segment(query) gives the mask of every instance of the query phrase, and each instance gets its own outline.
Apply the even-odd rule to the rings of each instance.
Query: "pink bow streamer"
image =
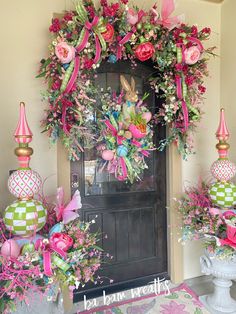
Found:
[[[141,143],[134,139],[132,139],[132,144],[135,145],[135,146],[140,148],[142,145]]]
[[[87,20],[85,23],[85,33],[82,42],[78,45],[76,49],[79,54],[84,48],[85,48],[88,41],[90,35],[90,31],[91,31],[93,27],[97,26],[99,21],[99,17],[98,16],[94,16],[92,23]],[[93,60],[95,64],[99,61],[101,53],[101,47],[98,35],[95,34],[95,42],[96,52],[94,60]]]
[[[64,133],[65,132],[68,136],[69,132],[67,128],[66,117],[66,112],[68,108],[73,106],[72,102],[64,98],[63,97],[61,101],[62,105],[62,121]]]
[[[118,163],[116,166],[115,174],[116,178],[120,181],[124,181],[127,177],[128,174],[125,160],[123,157],[119,157],[118,159]],[[110,122],[111,121],[106,120],[105,123],[106,126],[112,131],[112,135],[116,137],[117,139],[117,144],[120,145],[122,144],[123,140],[125,140],[125,138],[123,137],[118,135],[118,131],[117,130]],[[123,175],[118,175],[117,173],[120,167]]]
[[[123,181],[127,178],[128,174],[125,160],[123,157],[119,157],[118,164],[116,172],[116,177],[119,181]],[[122,174],[123,175],[117,175],[117,172],[119,167],[121,168]]]
[[[109,120],[107,120],[106,119],[105,124],[111,131],[113,136],[117,138],[117,144],[119,145],[123,144],[121,143],[126,139],[122,136],[118,135],[118,130],[111,124]]]
[[[148,157],[150,156],[150,152],[146,150],[142,150],[141,152],[143,156]]]
[[[189,120],[188,109],[185,100],[183,99],[182,86],[182,78],[178,75],[177,74],[175,79],[176,81],[176,91],[178,99],[181,100],[183,116],[184,120],[184,130],[185,132],[188,128],[189,124]]]
[[[75,58],[75,63],[73,71],[70,79],[63,94],[69,93],[71,90],[75,82],[76,81],[80,66],[80,60],[78,56],[76,57]]]
[[[120,60],[122,56],[122,51],[123,45],[129,41],[132,36],[136,31],[136,26],[133,26],[130,32],[128,32],[120,41],[119,39],[117,50],[117,55],[116,53],[117,59],[118,60]],[[136,24],[138,24],[141,20],[142,18],[145,14],[146,13],[142,10],[141,9],[138,13],[138,20]]]
[[[161,3],[161,19],[157,20],[157,24],[160,24],[167,28],[167,29],[171,30],[181,23],[184,19],[184,15],[175,16],[171,17],[171,14],[175,11],[175,7],[174,0],[162,0]]]
[[[55,209],[58,221],[62,220],[64,224],[67,224],[72,221],[79,217],[79,214],[75,211],[82,207],[80,193],[77,189],[73,196],[71,201],[65,206],[64,203],[64,191],[62,187],[61,187],[57,189],[57,203]]]
[[[54,252],[58,254],[63,258],[66,258],[66,252],[65,252],[61,249],[50,243],[46,244],[43,241],[43,239],[39,239],[36,241],[35,248],[37,250],[41,249],[43,252],[43,262],[44,274],[47,276],[52,276],[53,274],[52,268],[51,257],[52,253]]]

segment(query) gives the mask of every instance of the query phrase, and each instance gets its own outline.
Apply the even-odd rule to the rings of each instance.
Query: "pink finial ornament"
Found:
[[[222,108],[220,111],[220,122],[216,133],[216,137],[217,137],[219,141],[226,141],[229,137],[229,132],[226,124],[225,117],[224,109]]]
[[[32,137],[33,135],[29,127],[26,117],[25,109],[25,105],[22,101],[20,104],[20,115],[17,127],[14,134],[15,138],[15,141],[20,144],[24,144],[29,143],[32,141]]]
[[[236,165],[229,160],[227,156],[230,145],[226,142],[229,137],[229,132],[226,124],[224,112],[224,109],[221,109],[220,114],[220,121],[219,126],[216,133],[216,137],[218,138],[219,142],[216,146],[219,155],[219,159],[212,164],[211,168],[211,172],[215,179],[216,179],[221,182],[228,182],[235,176],[236,172]]]

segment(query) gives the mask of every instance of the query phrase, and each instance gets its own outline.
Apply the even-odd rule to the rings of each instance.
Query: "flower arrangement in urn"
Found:
[[[219,159],[212,164],[211,171],[212,175],[217,181],[210,184],[202,182],[196,187],[192,187],[187,189],[183,198],[179,201],[179,210],[183,217],[183,235],[182,240],[205,238],[204,242],[208,250],[211,254],[223,259],[234,259],[236,254],[236,211],[234,207],[236,203],[236,186],[230,180],[236,175],[236,166],[227,158],[229,146],[227,140],[230,136],[225,122],[224,109],[221,109],[220,122],[216,135],[219,141],[216,147],[218,149]]]
[[[147,108],[143,102],[143,100],[138,100],[138,96],[135,90],[135,82],[133,78],[131,78],[131,84],[122,75],[120,78],[122,86],[126,93],[124,96],[123,92],[118,97],[114,92],[112,96],[108,93],[101,96],[102,109],[98,121],[98,146],[97,148],[100,153],[101,159],[101,169],[106,168],[110,174],[114,174],[117,179],[121,181],[132,182],[135,180],[139,180],[145,168],[147,168],[145,159],[149,157],[150,151],[154,150],[152,125],[150,121],[152,117],[152,113]]]
[[[75,4],[75,10],[65,13],[61,19],[54,18],[49,29],[53,37],[49,49],[49,56],[41,61],[39,77],[44,77],[48,85],[45,99],[50,103],[43,122],[44,129],[53,141],[62,138],[71,159],[78,159],[83,149],[82,143],[90,142],[92,131],[89,122],[89,112],[92,113],[95,104],[92,94],[96,72],[102,62],[116,63],[122,60],[130,61],[133,67],[140,63],[151,62],[155,72],[150,78],[150,86],[154,89],[157,96],[163,98],[163,105],[158,110],[156,122],[168,126],[170,131],[169,136],[161,142],[159,149],[163,149],[172,142],[176,142],[180,152],[184,157],[193,151],[191,135],[202,115],[201,104],[206,88],[203,81],[208,74],[207,66],[208,56],[213,55],[213,48],[205,48],[203,43],[210,37],[211,29],[206,27],[200,30],[197,26],[190,26],[184,23],[184,15],[174,16],[175,7],[174,0],[160,0],[160,9],[155,3],[150,9],[146,11],[128,3],[128,0],[108,4],[107,0],[100,0],[101,7],[96,8],[92,0],[77,0]]]
[[[45,199],[41,202],[33,198],[38,194],[41,186],[41,180],[39,175],[29,168],[29,161],[33,151],[28,145],[32,138],[32,133],[29,128],[25,114],[25,106],[21,102],[20,117],[15,137],[20,146],[15,150],[21,167],[9,177],[9,190],[18,197],[17,201],[8,206],[4,214],[4,218],[0,220],[0,313],[10,313],[19,301],[29,302],[29,293],[39,293],[50,299],[57,296],[58,289],[68,288],[72,298],[73,290],[85,285],[88,281],[99,282],[95,275],[101,264],[103,255],[102,249],[97,245],[99,234],[89,232],[90,225],[95,222],[84,222],[80,221],[78,212],[82,205],[79,191],[76,191],[71,201],[65,205],[63,189],[59,188],[57,192],[57,199],[54,205],[47,203]]]

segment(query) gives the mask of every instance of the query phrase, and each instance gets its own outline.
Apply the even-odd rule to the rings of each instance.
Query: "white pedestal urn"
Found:
[[[200,299],[202,302],[210,312],[210,313],[215,314],[225,313],[236,314],[236,301],[231,297],[230,292],[230,288],[232,285],[232,280],[236,280],[236,256],[228,260],[226,259],[220,259],[216,256],[206,250],[204,255],[200,257],[200,261],[201,267],[202,272],[207,275],[213,275],[214,291],[212,294],[201,296]]]

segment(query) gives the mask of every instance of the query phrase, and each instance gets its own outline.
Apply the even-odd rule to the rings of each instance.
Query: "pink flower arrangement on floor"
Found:
[[[183,219],[183,225],[182,229],[183,233],[181,240],[183,242],[190,240],[197,240],[201,238],[205,238],[205,244],[209,251],[222,258],[228,258],[234,255],[236,250],[236,210],[232,209],[230,210],[226,209],[226,210],[218,208],[213,204],[209,194],[209,185],[204,182],[200,182],[198,186],[186,189],[184,197],[176,202],[178,202],[178,209]]]
[[[100,281],[100,277],[96,278],[96,272],[101,266],[103,254],[101,249],[97,244],[100,235],[89,231],[91,224],[95,222],[81,222],[76,212],[81,207],[80,196],[79,192],[77,191],[71,202],[66,205],[62,202],[60,204],[61,215],[58,220],[53,210],[49,210],[47,223],[40,235],[35,233],[27,237],[14,237],[6,230],[2,219],[0,222],[0,245],[1,249],[0,260],[0,313],[6,313],[11,312],[15,307],[16,301],[23,301],[28,302],[28,292],[38,293],[48,296],[53,290],[56,296],[58,287],[68,287],[72,297],[74,288],[75,290],[92,280],[95,284]],[[58,202],[56,205],[48,204],[44,199],[44,207],[49,208],[54,207],[54,211],[58,211]],[[61,198],[62,193],[62,189],[59,189],[57,198]],[[62,223],[66,219],[66,223]]]
[[[202,80],[208,75],[207,66],[208,56],[212,54],[213,48],[205,48],[202,43],[210,37],[210,28],[199,29],[195,26],[188,26],[183,21],[183,16],[174,16],[174,0],[162,0],[160,13],[155,5],[147,11],[129,5],[127,0],[110,4],[105,0],[101,0],[101,7],[96,9],[91,0],[78,0],[75,5],[75,10],[66,13],[62,19],[54,18],[49,29],[52,34],[53,38],[49,48],[49,57],[41,61],[39,77],[44,77],[48,85],[45,99],[50,103],[43,122],[44,130],[54,142],[60,137],[68,151],[70,159],[74,160],[79,158],[84,146],[96,144],[92,140],[96,125],[91,127],[91,116],[94,111],[94,102],[97,92],[93,82],[96,71],[102,62],[116,63],[122,60],[130,61],[133,67],[139,62],[151,62],[156,73],[150,79],[150,85],[155,91],[158,97],[163,99],[163,105],[157,109],[156,122],[169,127],[170,135],[160,142],[159,150],[163,149],[172,142],[176,143],[180,152],[184,157],[193,151],[191,135],[202,115],[201,105],[202,97],[206,90]]]

